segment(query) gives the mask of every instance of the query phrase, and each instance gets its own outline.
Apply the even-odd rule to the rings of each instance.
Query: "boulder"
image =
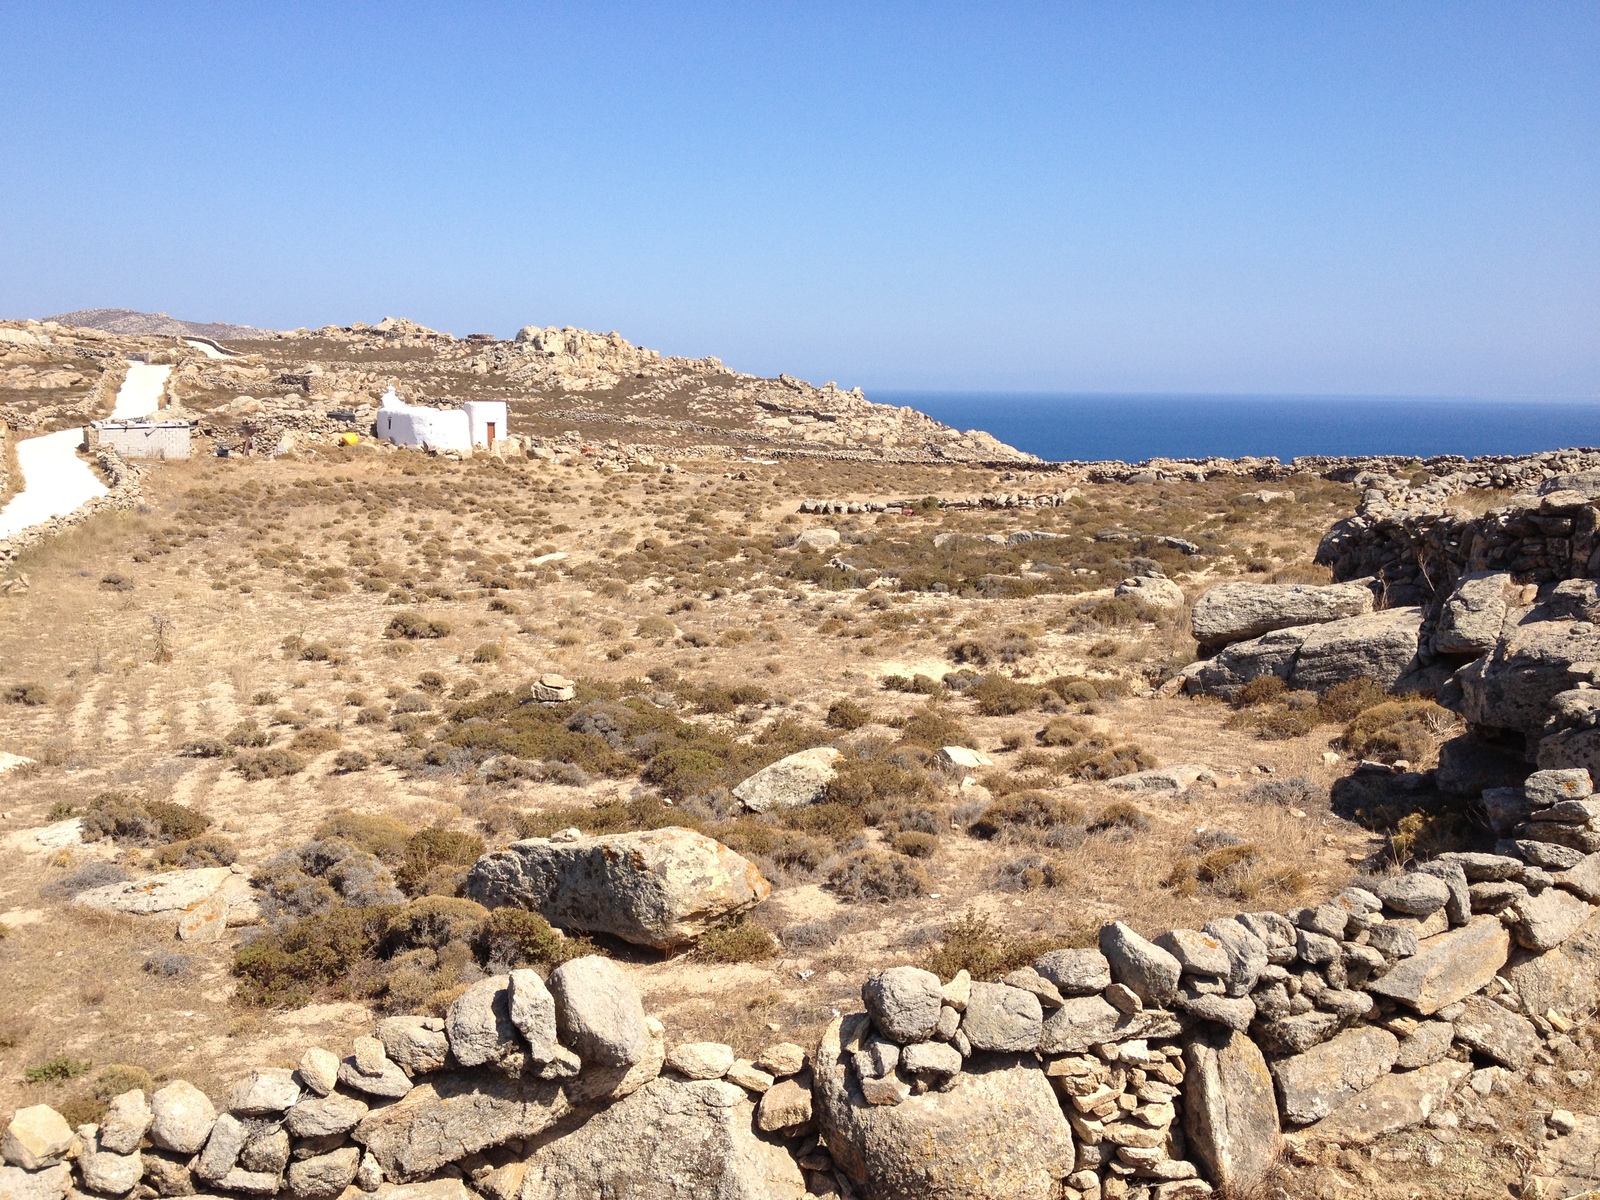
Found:
[[[1542,730],[1552,697],[1570,688],[1577,679],[1588,675],[1576,669],[1578,665],[1600,661],[1600,631],[1590,624],[1565,621],[1536,621],[1515,627],[1492,651],[1460,670],[1454,677],[1460,688],[1460,696],[1452,705],[1472,724],[1515,730],[1537,737]]]
[[[1031,1056],[990,1055],[970,1060],[948,1089],[911,1096],[892,1106],[868,1105],[847,1062],[870,1026],[864,1014],[850,1014],[830,1024],[816,1052],[815,1119],[836,1165],[864,1200],[1049,1200],[1076,1163],[1071,1130],[1045,1073]]]
[[[887,1038],[901,1044],[928,1040],[936,1027],[943,1002],[943,990],[938,976],[920,968],[903,966],[890,968],[868,977],[861,989],[863,1002],[874,1026]]]
[[[1181,587],[1170,579],[1157,576],[1140,576],[1123,580],[1114,590],[1114,598],[1129,598],[1148,607],[1165,611],[1181,610],[1187,600]]]
[[[1249,1195],[1261,1186],[1281,1151],[1281,1139],[1273,1079],[1260,1049],[1243,1033],[1203,1026],[1186,1039],[1183,1052],[1187,1069],[1183,1085],[1184,1127],[1190,1152],[1205,1170],[1206,1177],[1228,1194]]]
[[[153,1109],[142,1090],[134,1089],[115,1096],[109,1103],[105,1114],[101,1119],[98,1137],[99,1147],[117,1154],[131,1154],[138,1150],[153,1120]]]
[[[1054,984],[1063,996],[1085,996],[1099,993],[1112,983],[1108,959],[1097,949],[1061,949],[1048,952],[1034,961],[1033,968],[1044,978]]]
[[[445,1066],[449,1050],[448,1039],[442,1019],[407,1015],[387,1018],[378,1022],[375,1032],[390,1059],[412,1075],[439,1070]],[[301,1073],[304,1078],[305,1068],[302,1063]]]
[[[1464,1010],[1453,1022],[1455,1039],[1476,1052],[1514,1070],[1518,1070],[1529,1064],[1540,1047],[1537,1031],[1527,1019],[1480,995],[1472,995],[1463,1002]]]
[[[418,1085],[396,1103],[370,1111],[353,1130],[353,1139],[374,1154],[388,1180],[404,1182],[424,1177],[465,1156],[514,1139],[533,1138],[572,1111],[559,1083],[524,1078],[512,1080],[497,1072],[443,1072]]]
[[[1593,795],[1592,779],[1587,769],[1577,768],[1562,769],[1544,769],[1532,773],[1524,780],[1523,790],[1531,810],[1539,810],[1570,800],[1584,800]]]
[[[262,1068],[253,1071],[230,1090],[227,1111],[239,1116],[265,1116],[283,1113],[299,1099],[301,1090],[292,1070],[287,1068]]]
[[[1039,1048],[1043,1021],[1040,999],[1031,992],[1004,984],[973,982],[968,1004],[959,1026],[974,1050],[1002,1052],[1031,1052]]]
[[[1432,1113],[1438,1110],[1460,1082],[1471,1070],[1471,1064],[1447,1059],[1417,1069],[1385,1075],[1369,1087],[1350,1098],[1306,1131],[1309,1135],[1342,1145],[1365,1144],[1379,1137],[1423,1124]]]
[[[822,527],[808,529],[797,536],[793,544],[797,550],[808,550],[819,552],[836,548],[840,545],[841,539],[840,534],[834,529]]]
[[[670,1193],[674,1200],[804,1200],[807,1190],[799,1168],[783,1146],[760,1139],[754,1131],[755,1107],[743,1089],[722,1080],[689,1081],[662,1076],[558,1138],[544,1143],[528,1156],[520,1195],[527,1200],[654,1200]]]
[[[287,1180],[289,1193],[297,1200],[327,1200],[340,1195],[354,1181],[361,1155],[356,1147],[344,1147],[327,1154],[305,1158],[295,1162],[289,1167]]]
[[[1337,684],[1365,677],[1386,689],[1392,689],[1416,669],[1417,638],[1423,621],[1420,608],[1394,608],[1315,626],[1306,635],[1299,648],[1288,682],[1293,689],[1322,692]]]
[[[1402,1070],[1413,1070],[1437,1062],[1446,1057],[1454,1038],[1454,1028],[1449,1022],[1441,1020],[1429,1020],[1418,1023],[1411,1032],[1401,1037],[1399,1053],[1396,1062],[1396,1068]]]
[[[1245,996],[1253,989],[1269,962],[1269,953],[1266,943],[1237,920],[1232,918],[1215,918],[1206,922],[1201,931],[1218,942],[1227,958],[1227,970],[1223,976],[1227,995],[1237,997]]]
[[[1492,650],[1500,638],[1512,607],[1518,602],[1522,587],[1515,583],[1510,574],[1501,572],[1471,572],[1461,576],[1443,605],[1433,633],[1432,646],[1436,654],[1466,654],[1476,657]]]
[[[1106,787],[1139,795],[1183,792],[1197,782],[1209,782],[1212,787],[1216,784],[1215,777],[1207,766],[1195,762],[1142,771],[1116,777],[1106,781]]]
[[[240,1119],[231,1113],[224,1113],[216,1119],[203,1149],[191,1165],[194,1174],[205,1182],[219,1185],[235,1167],[251,1131]]]
[[[938,751],[937,758],[942,765],[968,770],[976,770],[995,766],[994,760],[983,752],[962,746],[945,746]]]
[[[1512,932],[1517,944],[1527,950],[1541,952],[1555,948],[1566,940],[1595,913],[1594,907],[1570,892],[1557,887],[1550,887],[1536,894],[1523,895],[1512,902],[1511,911],[1514,918]]]
[[[480,858],[467,877],[467,894],[489,907],[516,906],[539,912],[558,927],[606,933],[632,943],[668,950],[691,944],[718,922],[756,906],[770,895],[771,885],[752,864],[715,840],[688,829],[670,828],[559,841],[529,838]]]
[[[792,754],[769,765],[747,778],[733,789],[733,794],[749,811],[758,812],[809,805],[820,802],[836,772],[835,765],[843,755],[834,747],[816,747]]]
[[[1101,927],[1098,947],[1108,961],[1113,978],[1133,991],[1146,1006],[1159,1007],[1175,996],[1181,972],[1181,964],[1171,953],[1143,938],[1122,922],[1111,922]]]
[[[460,1065],[466,1067],[505,1063],[520,1070],[522,1060],[526,1060],[525,1047],[511,1018],[510,975],[494,975],[474,983],[452,1002],[446,1017],[446,1033],[451,1051]]]
[[[413,1085],[410,1077],[383,1053],[365,1063],[376,1070],[364,1070],[362,1059],[352,1054],[341,1061],[338,1073],[339,1082],[352,1089],[377,1098],[396,1099],[407,1094]],[[506,1069],[521,1065],[521,1059],[513,1059],[496,1063]]]
[[[1416,953],[1397,962],[1384,976],[1367,984],[1369,992],[1399,1000],[1426,1017],[1484,987],[1506,961],[1510,953],[1511,937],[1495,916],[1476,916],[1465,926],[1419,941]]]
[[[660,1075],[666,1059],[665,1027],[653,1016],[645,1016],[644,1022],[648,1039],[644,1053],[636,1062],[628,1065],[605,1066],[593,1063],[584,1064],[577,1078],[568,1080],[565,1086],[568,1101],[574,1105],[617,1100],[629,1095]],[[557,1057],[572,1053],[557,1045]],[[541,1070],[548,1073],[559,1065],[553,1060],[550,1066]],[[738,1062],[730,1073],[731,1079],[739,1066]]]
[[[1213,657],[1188,664],[1179,674],[1184,681],[1184,690],[1190,694],[1216,695],[1230,700],[1244,684],[1256,678],[1271,675],[1287,680],[1292,671],[1295,658],[1310,627],[1290,627],[1232,644]]]
[[[1226,583],[1215,585],[1196,600],[1191,616],[1191,634],[1203,646],[1218,646],[1254,638],[1272,631],[1294,626],[1307,626],[1369,613],[1373,611],[1373,594],[1364,584],[1348,583],[1331,585]]]
[[[181,941],[202,943],[219,941],[226,935],[230,910],[228,898],[219,891],[198,901],[182,910],[178,918],[177,935]]]
[[[1324,1118],[1350,1098],[1369,1087],[1392,1069],[1398,1054],[1398,1039],[1386,1030],[1371,1025],[1346,1030],[1330,1040],[1297,1055],[1273,1062],[1270,1069],[1278,1089],[1282,1118],[1291,1125],[1305,1125]]]
[[[190,1082],[179,1080],[157,1089],[151,1098],[152,1120],[148,1135],[152,1143],[158,1148],[182,1154],[198,1153],[206,1143],[216,1119],[216,1111],[208,1097]]]
[[[0,1200],[64,1200],[73,1189],[72,1167],[66,1163],[58,1163],[34,1172],[11,1165],[0,1166]]]
[[[1230,959],[1220,940],[1206,933],[1185,929],[1179,929],[1163,933],[1154,939],[1153,944],[1165,950],[1179,962],[1181,970],[1185,973],[1223,978],[1229,974],[1231,967]]]
[[[0,1143],[0,1156],[9,1164],[31,1172],[51,1165],[67,1155],[72,1146],[74,1134],[61,1114],[48,1105],[40,1104],[18,1109],[14,1114]]]
[[[557,1025],[562,1041],[585,1062],[610,1067],[628,1067],[645,1059],[651,1041],[638,991],[613,961],[593,954],[562,963],[551,974],[547,984],[555,1002]]]

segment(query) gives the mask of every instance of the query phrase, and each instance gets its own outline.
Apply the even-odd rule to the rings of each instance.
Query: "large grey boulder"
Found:
[[[1190,694],[1214,695],[1231,700],[1243,685],[1256,678],[1272,675],[1287,680],[1292,672],[1297,654],[1310,627],[1290,627],[1230,645],[1211,658],[1199,660],[1183,668],[1179,673],[1184,682],[1184,690]]]
[[[1277,1086],[1283,1120],[1293,1125],[1307,1125],[1326,1116],[1356,1094],[1371,1086],[1394,1066],[1399,1050],[1398,1038],[1386,1030],[1372,1026],[1351,1028],[1299,1055],[1274,1061],[1270,1068]]]
[[[1300,646],[1289,679],[1291,688],[1323,692],[1334,685],[1362,678],[1370,679],[1384,689],[1393,689],[1416,670],[1417,641],[1422,622],[1421,608],[1395,608],[1319,625],[1309,631]]]
[[[1307,626],[1372,612],[1374,595],[1364,584],[1350,583],[1329,585],[1224,583],[1214,586],[1197,599],[1192,610],[1191,635],[1203,646],[1217,646],[1257,637],[1268,632],[1294,626]]]
[[[733,795],[749,810],[755,812],[804,806],[820,802],[836,773],[835,766],[843,755],[834,747],[814,747],[790,755],[763,768],[733,788]]]
[[[933,1035],[943,1003],[942,985],[936,974],[919,968],[902,966],[889,968],[868,977],[862,985],[862,1000],[875,1027],[887,1038],[899,1044],[924,1041]]]
[[[1190,1152],[1204,1168],[1206,1177],[1228,1194],[1249,1195],[1261,1186],[1281,1150],[1280,1124],[1272,1075],[1259,1048],[1243,1033],[1202,1025],[1185,1042],[1184,1053],[1187,1070],[1183,1085],[1184,1127]]]
[[[799,1168],[783,1146],[762,1139],[753,1130],[754,1106],[744,1089],[723,1080],[681,1080],[663,1076],[593,1116],[564,1136],[546,1142],[528,1157],[520,1195],[525,1200],[656,1200],[669,1195],[674,1200],[803,1200],[807,1190]]]
[[[1071,1129],[1043,1069],[1031,1056],[991,1055],[971,1059],[946,1090],[913,1095],[892,1106],[869,1105],[847,1063],[870,1029],[865,1014],[851,1014],[834,1021],[825,1032],[817,1051],[814,1092],[815,1119],[837,1166],[865,1200],[1049,1200],[1076,1163]]]
[[[629,1067],[644,1060],[650,1049],[651,1038],[639,993],[618,966],[610,960],[592,954],[563,963],[551,972],[547,985],[554,1000],[557,1025],[562,1041],[586,1063],[609,1067]]]
[[[1600,630],[1591,624],[1566,621],[1535,621],[1516,626],[1492,651],[1457,672],[1454,678],[1461,692],[1453,705],[1472,724],[1515,730],[1537,737],[1544,725],[1552,698],[1589,676],[1575,667],[1600,661]]]
[[[669,950],[691,944],[718,922],[754,907],[768,897],[772,887],[755,866],[720,842],[688,829],[670,828],[565,840],[527,839],[481,857],[468,875],[467,894],[489,907],[516,906],[538,912],[559,927],[608,934],[632,943]]]
[[[372,1152],[389,1180],[403,1182],[424,1177],[465,1156],[511,1140],[529,1138],[548,1129],[572,1110],[559,1083],[507,1078],[498,1072],[443,1072],[418,1085],[400,1101],[369,1112],[354,1129],[352,1138]]]
[[[1111,922],[1101,927],[1098,946],[1108,961],[1114,980],[1127,986],[1148,1006],[1160,1007],[1176,995],[1182,968],[1177,958],[1167,951],[1140,936],[1122,922]]]
[[[1462,575],[1443,605],[1434,631],[1432,644],[1435,653],[1481,655],[1493,649],[1501,636],[1511,610],[1519,601],[1522,589],[1507,572],[1473,572]]]
[[[1368,991],[1400,1001],[1426,1017],[1484,987],[1510,956],[1511,937],[1497,918],[1488,915],[1475,917],[1465,926],[1420,941],[1416,954],[1398,961],[1384,976],[1367,984]]]

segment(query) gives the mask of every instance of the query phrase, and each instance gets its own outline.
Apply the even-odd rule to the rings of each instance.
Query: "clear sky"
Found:
[[[80,307],[127,307],[283,328],[402,315],[460,334],[556,323],[611,330],[670,354],[716,354],[738,369],[882,388],[1600,396],[1600,3],[1509,2],[1027,3],[347,3],[84,3],[0,0],[0,315],[33,317]]]

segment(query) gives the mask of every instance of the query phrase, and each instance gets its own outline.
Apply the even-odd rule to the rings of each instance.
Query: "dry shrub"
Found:
[[[1343,743],[1350,752],[1360,757],[1391,763],[1402,760],[1421,765],[1434,753],[1439,733],[1452,727],[1458,718],[1431,700],[1389,700],[1363,711],[1347,725],[1343,734]]]
[[[381,861],[394,867],[403,861],[413,831],[395,818],[380,814],[366,814],[346,810],[333,813],[314,830],[317,839],[337,838],[373,855]]]
[[[1244,709],[1232,715],[1224,724],[1225,729],[1254,732],[1262,740],[1286,740],[1307,735],[1314,731],[1320,723],[1318,709],[1298,709],[1277,705],[1271,707]]]
[[[473,935],[479,956],[488,968],[497,972],[522,967],[550,968],[567,960],[596,952],[593,943],[585,938],[561,937],[541,914],[515,908],[501,908],[491,911]]]
[[[902,855],[864,849],[846,859],[829,875],[829,885],[839,899],[848,902],[871,900],[890,901],[923,895],[929,890],[930,882],[924,869],[916,862]]]
[[[83,835],[85,842],[109,838],[121,844],[150,846],[192,839],[204,832],[212,823],[209,818],[184,806],[162,801],[145,801],[120,792],[110,791],[99,794],[91,800],[83,818]]]
[[[881,685],[885,690],[930,696],[942,696],[946,690],[943,683],[925,674],[919,673],[909,677],[896,674],[890,674],[883,677]]]
[[[937,834],[929,832],[910,830],[903,830],[893,835],[890,844],[895,852],[916,859],[925,859],[935,857],[939,848],[939,839]]]
[[[969,828],[970,833],[978,838],[1035,841],[1045,839],[1063,827],[1074,828],[1083,826],[1085,814],[1081,806],[1071,801],[1056,799],[1034,789],[1006,795],[987,805]]]
[[[491,664],[500,661],[504,656],[504,648],[497,643],[482,643],[473,651],[472,662],[480,664]]]
[[[91,862],[61,878],[40,887],[40,897],[53,900],[68,900],[80,892],[94,888],[127,882],[132,877],[122,867],[107,862]]]
[[[1299,776],[1264,781],[1253,786],[1245,797],[1246,802],[1256,804],[1271,804],[1293,808],[1310,808],[1319,804],[1326,799],[1325,793],[1309,777]]]
[[[1067,885],[1073,876],[1063,863],[1037,855],[1029,855],[1003,863],[994,873],[994,886],[1004,891],[1029,891],[1055,888]]]
[[[453,628],[449,622],[425,617],[421,613],[409,611],[397,614],[390,620],[385,630],[385,637],[392,639],[440,639],[448,636],[453,632]]]
[[[1071,931],[1064,937],[1040,934],[1010,935],[1002,927],[979,915],[969,912],[947,926],[937,947],[919,964],[947,981],[963,968],[976,980],[994,980],[1054,949],[1069,946],[1085,946],[1093,944],[1093,929]]]
[[[1035,734],[1035,738],[1041,745],[1051,747],[1075,747],[1095,737],[1095,730],[1088,722],[1072,717],[1058,717],[1048,722],[1046,726]]]
[[[923,747],[934,750],[951,745],[973,747],[976,743],[970,732],[937,701],[931,701],[901,725],[901,742],[907,745]]]
[[[751,919],[748,914],[743,914],[734,920],[718,925],[701,937],[692,955],[696,960],[711,963],[730,963],[763,961],[774,957],[778,951],[777,944],[771,933]]]
[[[677,632],[676,626],[664,617],[659,615],[650,615],[641,619],[638,623],[635,630],[635,636],[643,639],[662,640],[674,637]]]
[[[205,834],[193,839],[172,843],[157,850],[154,855],[154,861],[160,865],[187,869],[211,867],[230,866],[238,860],[238,848],[230,838],[216,834]]]
[[[340,752],[335,758],[333,764],[333,773],[338,774],[347,774],[367,770],[371,765],[371,759],[367,754],[358,750],[348,749]]]
[[[359,906],[394,904],[402,898],[389,871],[377,857],[338,837],[325,837],[277,854],[259,867],[251,880],[262,893],[261,909],[268,921],[276,923],[327,911],[341,903]]]
[[[214,738],[199,738],[183,744],[178,751],[181,756],[199,758],[211,758],[226,757],[232,753],[232,748],[224,741]]]
[[[289,744],[290,749],[308,754],[316,754],[338,749],[343,745],[343,737],[335,730],[323,727],[308,727],[298,732]]]
[[[460,869],[469,867],[485,853],[485,843],[478,835],[429,826],[409,838],[396,878],[399,886],[409,894],[415,895],[422,891],[424,883],[443,868],[452,876]]]
[[[1268,674],[1251,679],[1238,689],[1232,701],[1233,708],[1241,709],[1256,707],[1280,699],[1288,689],[1285,679],[1273,674]]]
[[[1331,686],[1319,699],[1319,709],[1324,720],[1330,723],[1344,724],[1350,722],[1362,712],[1392,699],[1383,689],[1369,678],[1361,677]]]
[[[852,699],[842,698],[831,704],[824,721],[828,727],[849,731],[853,731],[871,723],[874,719],[872,713],[863,706]]]
[[[1142,832],[1148,830],[1151,824],[1149,817],[1131,801],[1119,800],[1110,803],[1097,814],[1093,821],[1087,827],[1089,832]]]
[[[249,782],[286,777],[303,771],[308,763],[301,755],[282,748],[270,748],[251,755],[240,755],[235,763],[235,768]]]

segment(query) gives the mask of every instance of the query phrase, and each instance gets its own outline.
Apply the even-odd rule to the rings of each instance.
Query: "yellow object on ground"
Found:
[[[359,436],[353,432],[348,432],[340,435],[340,440],[341,444],[352,446],[359,443]]]

